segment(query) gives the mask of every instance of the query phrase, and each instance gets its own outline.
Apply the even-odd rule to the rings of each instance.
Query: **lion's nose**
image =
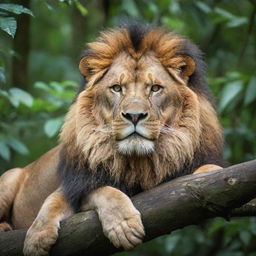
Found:
[[[144,120],[148,115],[148,113],[132,113],[126,112],[128,113],[122,113],[122,116],[126,119],[133,123],[135,125],[140,121]]]

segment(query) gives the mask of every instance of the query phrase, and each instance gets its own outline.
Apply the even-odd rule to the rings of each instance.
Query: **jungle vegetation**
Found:
[[[57,144],[59,131],[65,115],[81,81],[78,68],[79,58],[86,43],[94,39],[100,30],[114,26],[130,19],[140,22],[157,24],[176,31],[189,38],[201,48],[208,66],[207,81],[215,97],[217,110],[224,130],[225,142],[224,157],[231,165],[256,158],[256,0],[207,0],[203,1],[191,0],[49,0],[1,0],[0,5],[0,174],[9,168],[26,165]],[[118,254],[124,256],[166,256],[214,255],[221,256],[256,256],[256,218],[235,218],[229,222],[219,218],[203,223],[198,226],[190,226],[144,244],[130,252]]]

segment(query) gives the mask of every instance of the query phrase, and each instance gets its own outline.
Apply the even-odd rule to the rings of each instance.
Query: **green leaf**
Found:
[[[29,152],[26,146],[20,141],[12,137],[8,137],[6,141],[9,146],[14,150],[19,153],[23,155],[27,155]]]
[[[2,67],[0,67],[0,82],[5,83],[6,81],[5,73],[4,72],[4,68]]]
[[[225,224],[225,221],[223,219],[217,218],[213,220],[211,224],[207,230],[207,232],[208,232],[210,236],[212,236],[221,229],[222,229]]]
[[[51,83],[49,84],[51,88],[55,90],[57,92],[63,92],[64,90],[64,89],[61,83],[55,81],[51,81],[53,82],[49,82]]]
[[[59,2],[62,2],[68,5],[71,5],[73,3],[71,2],[75,0],[59,0]]]
[[[134,17],[138,17],[140,16],[139,13],[137,6],[134,0],[123,0],[122,2],[122,6],[125,11],[131,16]]]
[[[226,76],[229,80],[226,81],[235,80],[242,80],[241,73],[237,71],[229,71],[226,75]]]
[[[17,23],[15,19],[16,18],[10,17],[0,17],[0,29],[1,29],[14,38],[15,32],[16,34]]]
[[[166,246],[166,251],[169,253],[173,252],[178,243],[181,239],[181,238],[180,234],[176,233],[177,234],[173,234],[172,236],[167,237],[167,242],[165,246]]]
[[[43,91],[49,92],[52,90],[50,88],[46,83],[39,81],[35,83],[34,86],[35,88],[45,90]]]
[[[252,235],[250,234],[251,233],[245,230],[241,230],[239,233],[240,238],[244,245],[247,246],[248,246],[252,237]]]
[[[44,2],[47,8],[51,11],[54,9],[52,5],[51,5],[46,1]]]
[[[246,24],[248,20],[246,17],[234,17],[234,18],[230,20],[227,24],[227,27],[233,28],[236,27]]]
[[[5,91],[0,89],[0,96],[4,97],[8,99],[9,98],[9,94]]]
[[[8,12],[6,12],[0,11],[0,16],[8,16]]]
[[[252,77],[247,87],[246,93],[245,95],[244,104],[247,105],[253,102],[256,98],[256,77],[254,77],[256,76]]]
[[[61,81],[61,85],[64,87],[67,87],[78,88],[78,86],[77,82],[70,80],[66,80],[62,82]]]
[[[222,93],[222,96],[220,101],[219,106],[220,111],[223,111],[227,106],[239,93],[242,89],[243,88],[243,84],[242,81],[238,80],[240,81],[235,81],[230,83],[226,85]]]
[[[0,156],[4,159],[8,161],[10,160],[10,152],[9,148],[4,141],[1,140],[0,143]]]
[[[156,4],[152,2],[150,2],[149,5],[149,9],[153,14],[157,14],[158,12],[158,8]]]
[[[214,10],[216,14],[217,14],[223,17],[228,20],[233,19],[235,16],[231,13],[226,10],[222,9],[223,8],[216,7]]]
[[[227,27],[233,28],[236,27],[246,24],[248,21],[249,20],[245,17],[240,17],[233,14],[229,12],[228,11],[221,8],[216,7],[214,10],[213,20],[215,23],[226,22]]]
[[[88,14],[88,10],[77,0],[73,0],[74,3],[76,7],[82,15],[82,16],[86,16]]]
[[[18,88],[13,88],[9,90],[10,98],[10,100],[13,106],[16,107],[17,107],[22,103],[27,106],[30,107],[31,107],[33,103],[33,99],[31,95],[25,91],[22,90]]]
[[[53,137],[59,130],[63,122],[63,117],[60,117],[58,118],[47,120],[44,126],[44,130],[47,136],[49,137]]]
[[[32,12],[32,11],[27,8],[23,7],[22,5],[14,4],[0,4],[0,9],[7,10],[5,11],[11,12],[15,14],[20,14],[24,13],[28,14],[32,16],[34,16]]]
[[[201,1],[198,1],[195,3],[200,10],[206,13],[210,13],[211,12],[211,8],[205,3]]]

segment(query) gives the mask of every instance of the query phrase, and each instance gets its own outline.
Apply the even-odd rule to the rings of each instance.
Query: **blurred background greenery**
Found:
[[[136,19],[144,23],[154,23],[173,30],[188,37],[202,49],[208,66],[207,79],[215,97],[218,112],[223,126],[226,143],[224,153],[225,159],[234,164],[256,158],[256,13],[256,0],[250,0],[136,0],[47,0],[8,0],[0,2],[0,175],[8,168],[26,165],[57,144],[59,129],[81,79],[78,69],[79,57],[86,42],[93,40],[99,31],[107,27],[117,26],[125,19]],[[191,226],[144,244],[131,252],[119,254],[124,256],[161,255],[213,255],[224,256],[256,255],[256,218],[242,218],[233,220],[229,223],[218,218],[198,226]]]

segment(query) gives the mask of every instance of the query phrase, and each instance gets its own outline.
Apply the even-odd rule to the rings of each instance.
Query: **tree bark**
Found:
[[[72,41],[70,46],[70,50],[72,58],[77,62],[82,54],[85,47],[85,42],[91,39],[87,37],[90,35],[95,34],[95,31],[101,30],[106,24],[108,18],[108,14],[109,10],[110,0],[91,1],[81,0],[79,2],[88,9],[88,13],[93,13],[93,16],[83,16],[77,8],[76,6],[73,6],[71,10],[72,37]]]
[[[29,90],[28,67],[29,60],[30,42],[30,30],[31,16],[27,14],[21,14],[17,16],[17,30],[13,42],[13,49],[15,54],[12,58],[12,86],[17,87],[24,90]],[[30,6],[30,0],[15,0],[14,3],[19,4],[27,8],[31,7]]]
[[[163,184],[155,188],[137,195],[132,199],[137,209],[141,212],[146,233],[145,242],[159,236],[188,225],[201,223],[203,220],[219,216],[228,219],[233,216],[255,216],[256,210],[256,205],[255,201],[248,202],[256,197],[256,160],[251,161],[229,167],[222,170],[184,176]],[[79,213],[61,223],[60,235],[58,240],[51,250],[51,255],[56,256],[108,255],[121,250],[113,247],[105,236],[103,235],[101,225],[96,214],[92,211]],[[26,230],[18,230],[0,234],[0,256],[13,256],[22,255],[22,249]]]
[[[70,21],[72,25],[71,36],[72,34],[72,39],[70,47],[70,52],[73,59],[76,63],[79,59],[85,46],[85,42],[86,42],[85,36],[87,32],[87,26],[86,17],[83,16],[74,4],[71,8],[71,10]],[[79,2],[86,7],[86,5],[85,0],[83,0]]]

